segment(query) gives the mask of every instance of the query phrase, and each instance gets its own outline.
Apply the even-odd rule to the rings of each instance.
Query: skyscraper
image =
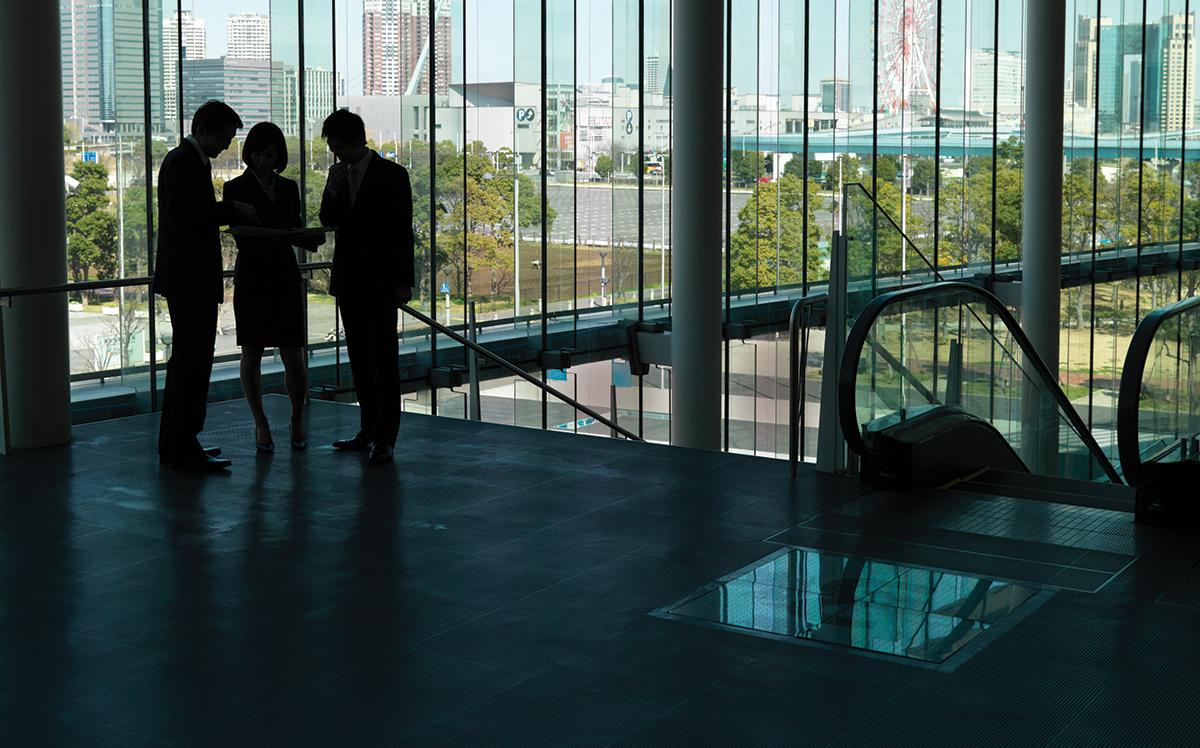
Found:
[[[1079,18],[1073,68],[1074,101],[1080,106],[1089,106],[1095,99],[1093,91],[1099,89],[1098,103],[1101,133],[1114,134],[1142,127],[1149,133],[1191,127],[1195,120],[1194,65],[1189,65],[1187,59],[1194,37],[1194,16],[1164,15],[1158,22],[1117,24],[1108,18]]]
[[[62,53],[64,118],[79,127],[81,133],[141,135],[145,128],[142,0],[60,0],[61,48]],[[150,43],[151,128],[155,133],[163,131],[163,67],[157,62],[162,60],[162,0],[149,0],[148,22]]]
[[[1022,112],[1025,65],[1023,56],[1019,53],[1002,51],[998,55],[993,49],[972,49],[969,68],[970,98],[963,108],[986,114],[994,114],[1017,116]],[[993,96],[995,96],[996,110],[993,113]]]
[[[248,60],[269,61],[271,52],[269,15],[244,12],[228,16],[226,24],[227,34],[227,58],[238,60]]]
[[[242,119],[244,126],[239,132],[244,133],[254,124],[272,118],[272,70],[270,61],[250,60],[239,60],[224,57],[215,59],[185,60],[182,68],[185,81],[183,108],[185,121],[189,121],[196,110],[205,102],[215,99],[222,100],[234,109]]]
[[[848,112],[851,104],[851,83],[848,79],[836,78],[826,78],[821,80],[821,111],[826,113],[841,112]]]
[[[205,21],[194,16],[190,10],[186,10],[181,13],[173,13],[164,25],[162,62],[163,76],[163,109],[168,128],[172,132],[178,131],[178,103],[177,88],[178,84],[179,38],[182,42],[184,59],[192,60],[207,58],[207,33]]]
[[[1187,56],[1194,43],[1194,14],[1190,17],[1183,14],[1162,17],[1158,36],[1160,44],[1160,65],[1158,97],[1161,103],[1158,108],[1160,114],[1159,129],[1166,131],[1192,128],[1195,120],[1195,66],[1188,64]]]
[[[646,55],[644,65],[644,87],[647,92],[656,94],[663,93],[663,83],[661,75],[661,64],[659,55]]]
[[[429,50],[430,16],[430,0],[363,0],[363,87],[365,95],[394,95],[408,93],[425,94],[429,92],[429,59],[432,54],[437,56],[434,86],[435,93],[446,94],[451,75],[450,64],[451,19],[447,0],[432,0],[435,13],[433,50]]]
[[[1076,39],[1074,48],[1072,89],[1075,105],[1085,109],[1093,109],[1096,104],[1097,48],[1099,41],[1101,27],[1112,26],[1112,20],[1108,18],[1098,18],[1081,16],[1077,19],[1076,30]]]

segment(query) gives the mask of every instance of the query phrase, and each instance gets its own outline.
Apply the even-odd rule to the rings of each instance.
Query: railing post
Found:
[[[6,365],[6,353],[4,333],[3,307],[0,303],[0,455],[7,455],[11,453],[11,443],[9,421],[8,396],[8,381]]]
[[[945,401],[946,405],[961,406],[962,383],[963,367],[961,342],[957,339],[952,339],[949,344],[949,354]]]
[[[481,405],[478,358],[473,350],[468,349],[464,352],[467,357],[469,384],[468,407],[468,419],[474,421],[481,421]],[[477,344],[476,302],[470,301],[468,307],[468,338],[472,344]]]
[[[840,364],[847,331],[847,244],[844,232],[836,231],[832,240],[826,328],[822,377],[822,390],[818,429],[817,470],[826,473],[844,473],[848,470],[846,446],[838,413],[838,383]]]

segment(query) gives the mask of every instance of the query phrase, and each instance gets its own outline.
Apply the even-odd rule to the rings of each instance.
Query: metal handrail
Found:
[[[629,440],[642,441],[638,436],[587,406],[545,384],[510,362],[462,336],[445,326],[408,305],[401,305],[401,309],[414,318],[528,382],[544,392],[557,398]],[[141,277],[26,287],[0,288],[0,299],[10,300],[17,297],[107,288],[153,285],[153,277]],[[4,368],[4,353],[2,331],[0,331],[0,406],[6,406],[7,384]],[[331,262],[300,263],[299,268],[301,272],[332,268]],[[7,420],[7,407],[0,407],[0,413]],[[232,277],[233,271],[223,271],[223,277]],[[4,439],[8,438],[8,429],[4,428]]]
[[[805,421],[804,404],[806,397],[806,373],[808,354],[808,337],[799,335],[801,327],[807,330],[815,305],[828,302],[828,292],[807,296],[797,301],[792,307],[789,319],[789,457],[792,477],[795,477],[800,456],[802,436]]]
[[[473,342],[419,311],[406,304],[399,306],[401,310],[439,332],[528,382],[547,394],[552,395],[612,430],[633,441],[641,441],[641,438],[585,405],[545,384],[510,362],[478,344]]]
[[[855,182],[844,185],[845,190],[844,194],[848,197],[848,190],[857,186],[873,205],[877,213],[885,218],[909,247],[915,252],[934,275],[936,280],[940,281],[945,280],[934,265],[908,236],[887,211],[883,208],[862,183]],[[846,211],[843,206],[843,217]],[[843,232],[846,230],[843,225]]]
[[[1154,310],[1147,314],[1138,325],[1130,341],[1120,380],[1117,413],[1118,453],[1124,473],[1130,485],[1142,485],[1145,479],[1142,469],[1144,462],[1141,457],[1138,442],[1139,412],[1142,380],[1150,350],[1158,331],[1166,320],[1200,308],[1200,297],[1191,297]]]
[[[1034,374],[1045,383],[1068,422],[1113,483],[1122,484],[1120,476],[1058,384],[1055,376],[1037,352],[1013,316],[999,299],[988,291],[972,284],[959,281],[945,281],[885,293],[872,300],[858,316],[848,336],[837,383],[839,415],[847,443],[857,454],[867,454],[868,448],[861,434],[855,405],[857,364],[873,325],[887,307],[906,301],[951,292],[975,296],[989,307],[988,312],[1000,319],[1032,368]]]
[[[808,329],[813,309],[817,304],[828,302],[830,289],[825,293],[813,294],[797,300],[792,307],[789,319],[789,459],[792,477],[795,477],[802,450],[802,435],[805,418],[803,403],[806,396],[806,379],[803,374],[807,361],[807,335],[800,336],[800,328]],[[846,205],[849,201],[850,190],[856,186],[872,204],[877,214],[881,214],[922,261],[935,280],[939,282],[944,280],[938,270],[904,232],[896,222],[861,183],[848,183],[843,186],[842,234],[846,235]],[[886,273],[879,277],[887,278],[898,276],[903,284],[903,276],[899,273]],[[835,333],[842,334],[840,330]]]

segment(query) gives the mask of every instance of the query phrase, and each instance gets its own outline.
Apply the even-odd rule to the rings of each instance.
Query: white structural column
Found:
[[[672,223],[671,440],[673,445],[716,450],[721,448],[722,199],[722,116],[724,3],[719,0],[692,0],[675,4],[672,80],[675,125],[672,159]]]
[[[0,2],[0,98],[6,109],[0,120],[0,142],[8,143],[0,187],[0,287],[20,287],[62,284],[66,279],[60,30],[58,2]],[[17,298],[3,313],[8,413],[11,445],[16,448],[45,446],[66,442],[70,437],[70,405],[67,304],[65,294]]]
[[[1026,91],[1023,197],[1021,321],[1023,329],[1046,364],[1057,375],[1059,363],[1062,216],[1063,122],[1066,0],[1039,0],[1026,4]],[[1031,469],[1039,472],[1056,471],[1050,460],[1057,459],[1057,407],[1044,395],[1027,386],[1024,395],[1023,456]]]

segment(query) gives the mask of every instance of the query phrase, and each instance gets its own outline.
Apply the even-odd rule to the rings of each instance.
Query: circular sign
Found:
[[[535,110],[531,107],[527,107],[525,108],[517,108],[515,111],[515,115],[517,122],[533,122],[535,118]]]

